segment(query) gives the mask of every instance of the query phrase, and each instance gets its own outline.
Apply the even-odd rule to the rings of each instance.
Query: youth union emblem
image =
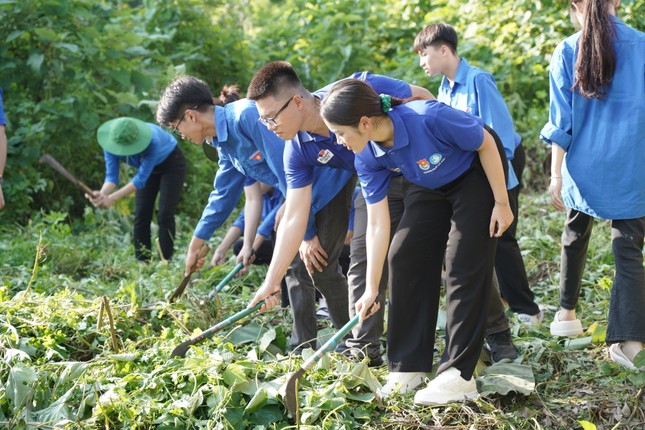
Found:
[[[424,171],[429,169],[430,167],[430,165],[427,159],[422,159],[418,161],[417,162],[418,166]]]
[[[430,158],[430,163],[434,165],[437,165],[442,159],[443,158],[441,154],[439,153],[434,153]]]

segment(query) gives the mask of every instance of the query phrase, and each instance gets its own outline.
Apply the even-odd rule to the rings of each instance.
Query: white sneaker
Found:
[[[560,310],[555,315],[553,322],[550,325],[550,332],[552,336],[565,336],[569,337],[583,334],[583,330],[581,322],[579,319],[564,321],[559,319]]]
[[[539,327],[543,320],[544,314],[542,310],[538,314],[532,315],[520,313],[521,314],[517,314],[517,319],[525,325],[533,327]]]
[[[380,393],[381,397],[386,397],[396,392],[400,394],[404,394],[414,389],[423,383],[426,377],[426,373],[422,372],[390,372],[388,375],[386,384],[380,389]]]
[[[617,363],[627,368],[632,370],[636,370],[645,371],[645,367],[637,368],[632,361],[626,355],[622,349],[622,343],[615,343],[610,345],[608,350],[610,358]]]
[[[467,399],[475,400],[479,395],[475,380],[472,376],[469,381],[462,378],[461,373],[458,369],[452,367],[437,375],[434,379],[429,382],[427,387],[417,392],[414,398],[414,403],[424,405],[441,405],[456,402],[462,402]]]

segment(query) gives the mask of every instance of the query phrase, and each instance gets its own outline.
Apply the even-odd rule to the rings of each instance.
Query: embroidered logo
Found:
[[[427,159],[422,159],[418,161],[417,160],[418,167],[425,171],[429,169],[430,168],[430,164]]]
[[[326,149],[322,149],[318,154],[317,159],[318,162],[322,164],[326,164],[327,163],[333,158],[334,154],[330,150]]]
[[[260,151],[259,150],[255,152],[248,158],[251,160],[259,161],[262,160],[262,155]]]
[[[440,163],[443,158],[443,157],[440,153],[436,153],[432,155],[429,160],[431,164],[436,165]]]

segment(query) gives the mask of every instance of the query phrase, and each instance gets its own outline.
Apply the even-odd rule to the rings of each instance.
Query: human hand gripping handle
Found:
[[[280,295],[281,287],[279,283],[275,286],[266,283],[266,280],[263,285],[256,293],[254,297],[246,308],[253,308],[257,304],[264,300],[264,304],[260,307],[260,313],[266,312],[276,306],[280,303],[279,297]]]
[[[378,298],[378,293],[367,289],[366,290],[359,300],[355,304],[355,309],[360,321],[364,321],[378,311],[381,307],[380,303],[375,300]]]

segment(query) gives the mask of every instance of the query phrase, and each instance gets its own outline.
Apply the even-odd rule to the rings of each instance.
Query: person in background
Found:
[[[174,137],[159,126],[128,117],[121,117],[107,121],[98,128],[97,135],[99,145],[103,148],[106,168],[106,174],[104,184],[100,190],[86,196],[94,206],[105,209],[110,207],[118,200],[134,192],[135,196],[134,243],[136,260],[149,261],[151,257],[151,223],[157,197],[159,197],[157,220],[159,228],[159,243],[163,259],[170,260],[174,252],[175,224],[175,213],[182,192],[186,171],[186,161]],[[137,172],[130,182],[115,191],[119,183],[119,165],[122,162],[137,168]]]
[[[6,164],[7,152],[6,123],[6,119],[4,111],[3,102],[3,95],[2,88],[0,88],[0,210],[4,208],[5,202],[3,190],[3,186],[4,178],[3,176]]]
[[[534,300],[534,295],[529,286],[525,267],[516,237],[518,217],[518,201],[521,184],[521,178],[525,163],[525,152],[521,142],[521,138],[514,130],[513,122],[505,102],[496,85],[494,77],[490,73],[471,65],[464,59],[459,56],[457,51],[458,35],[453,27],[445,23],[429,24],[419,32],[414,41],[414,50],[419,54],[419,63],[428,76],[443,75],[437,96],[438,100],[452,107],[482,118],[485,124],[495,130],[503,144],[509,164],[507,187],[512,210],[514,215],[514,221],[498,240],[495,263],[495,271],[501,295],[508,303],[512,311],[516,313],[519,321],[529,326],[539,326],[543,318],[543,314]],[[489,326],[487,338],[489,343],[495,343],[497,336],[506,335],[510,336],[510,332],[502,332]]]
[[[606,337],[610,358],[628,368],[634,369],[634,358],[645,346],[645,270],[643,266],[643,248],[645,232],[645,176],[642,169],[645,164],[645,34],[628,26],[615,16],[619,0],[572,0],[569,5],[573,21],[581,24],[581,30],[558,44],[552,56],[549,72],[550,80],[550,106],[549,121],[541,131],[541,138],[552,147],[551,178],[549,192],[552,205],[558,210],[567,210],[562,239],[560,289],[560,307],[550,327],[553,336],[572,336],[582,333],[582,323],[575,315],[587,250],[595,218],[611,220],[612,247],[615,263],[615,275],[611,294]]]
[[[388,327],[388,385],[397,382],[411,389],[419,385],[432,368],[443,262],[446,267],[446,344],[436,376],[426,387],[415,394],[414,403],[435,405],[475,398],[478,394],[473,374],[482,349],[491,293],[496,240],[513,220],[505,184],[505,157],[501,143],[492,129],[485,127],[481,119],[432,100],[403,101],[377,92],[362,80],[349,79],[337,83],[323,100],[320,112],[331,132],[356,154],[355,164],[367,205],[367,284],[364,295],[356,302],[356,310],[362,320],[374,314],[384,260],[388,256],[390,293]],[[405,177],[404,212],[388,251],[390,228],[387,189],[394,169]]]

